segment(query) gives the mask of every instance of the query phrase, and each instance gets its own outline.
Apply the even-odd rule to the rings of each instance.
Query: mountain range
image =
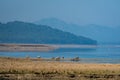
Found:
[[[32,43],[47,44],[88,44],[86,45],[91,44],[97,44],[97,41],[93,40],[92,39],[81,36],[77,36],[69,32],[67,32],[57,29],[49,27],[51,26],[43,25],[39,25],[41,24],[37,25],[32,23],[23,22],[19,21],[13,21],[15,22],[1,23],[0,24],[0,43]]]
[[[47,19],[43,19],[35,22],[37,24],[47,25],[52,27],[53,28],[59,29],[65,31],[72,33],[79,36],[80,35],[91,38],[98,41],[99,44],[105,43],[108,44],[116,44],[114,43],[118,44],[119,43],[120,45],[120,35],[119,37],[120,31],[120,27],[114,27],[104,26],[92,24],[87,25],[83,25],[83,26],[71,23],[67,23],[64,21],[59,19],[53,18],[45,18]]]

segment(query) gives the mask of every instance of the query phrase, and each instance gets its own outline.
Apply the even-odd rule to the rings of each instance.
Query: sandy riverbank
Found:
[[[30,58],[6,58],[1,57],[0,60],[0,79],[6,80],[10,79],[15,80],[47,80],[79,80],[111,80],[119,80],[120,78],[120,64],[90,64],[80,63],[62,62],[56,62],[42,61],[42,59],[38,58],[34,59]]]
[[[6,44],[0,44],[0,51],[48,51],[56,49],[56,47],[48,45],[42,44],[10,44],[4,43]]]

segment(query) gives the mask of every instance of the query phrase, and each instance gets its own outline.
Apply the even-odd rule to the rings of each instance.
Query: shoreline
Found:
[[[33,51],[49,51],[57,49],[56,48],[56,47],[44,44],[13,44],[9,43],[11,44],[5,43],[1,44],[0,45],[0,51],[5,52],[5,51],[10,52],[20,51],[18,52],[27,51],[25,52]]]
[[[84,63],[80,63],[62,62],[58,62],[54,61],[52,62],[46,61],[42,61],[42,59],[40,58],[35,59],[29,58],[10,58],[0,57],[0,79],[6,80],[10,79],[14,80],[18,80],[19,77],[19,80],[51,80],[62,80],[60,79],[67,80],[81,80],[79,79],[86,80],[92,80],[96,79],[105,80],[119,80],[120,78],[120,64],[101,64],[89,63],[91,64]]]
[[[97,45],[88,45],[84,44],[86,45],[82,44],[78,45],[79,44],[31,44],[17,43],[0,43],[0,51],[47,51],[54,50],[60,48],[96,48],[99,46]]]

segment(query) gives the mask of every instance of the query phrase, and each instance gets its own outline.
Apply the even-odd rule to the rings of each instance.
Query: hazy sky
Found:
[[[0,22],[5,22],[17,20],[22,21],[32,22],[45,18],[49,18],[53,17],[61,19],[68,22],[76,23],[81,25],[94,24],[109,26],[120,26],[120,0],[0,0]]]

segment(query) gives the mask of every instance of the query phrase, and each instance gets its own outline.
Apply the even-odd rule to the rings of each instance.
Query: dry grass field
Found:
[[[95,64],[77,63],[67,62],[49,61],[43,61],[43,60],[39,58],[40,59],[19,58],[6,58],[0,57],[0,80],[119,80],[120,78],[120,64]]]

